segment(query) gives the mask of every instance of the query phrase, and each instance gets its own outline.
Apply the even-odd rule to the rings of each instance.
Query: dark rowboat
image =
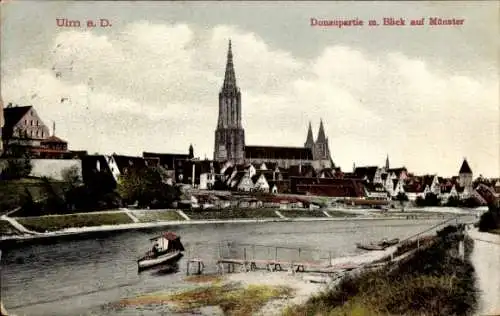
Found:
[[[172,232],[166,232],[159,236],[150,239],[154,245],[153,250],[148,251],[144,256],[137,261],[139,271],[161,265],[167,264],[171,264],[177,262],[183,255],[184,248],[180,240],[179,236]]]

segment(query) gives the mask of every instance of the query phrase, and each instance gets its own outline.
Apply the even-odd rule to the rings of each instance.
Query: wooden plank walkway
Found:
[[[294,272],[304,272],[327,273],[334,273],[343,270],[352,270],[362,267],[358,264],[346,264],[330,265],[313,261],[296,261],[274,260],[249,260],[230,258],[222,258],[217,260],[217,264],[219,272],[224,272],[224,265],[227,265],[227,270],[229,273],[235,271],[235,266],[240,265],[240,271],[244,271],[246,272],[261,269],[271,271],[284,271],[286,266]]]

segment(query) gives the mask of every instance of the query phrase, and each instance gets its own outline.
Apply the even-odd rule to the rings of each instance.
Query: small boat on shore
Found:
[[[360,243],[356,243],[357,248],[365,250],[384,250],[389,247],[395,245],[399,243],[399,239],[395,238],[390,240],[384,239],[377,243],[372,243],[374,242],[364,244]]]
[[[153,244],[153,248],[147,252],[145,254],[143,257],[137,260],[138,268],[139,272],[146,269],[155,267],[160,265],[176,263],[183,255],[184,248],[180,240],[179,236],[172,232],[166,232],[161,235],[150,239]]]

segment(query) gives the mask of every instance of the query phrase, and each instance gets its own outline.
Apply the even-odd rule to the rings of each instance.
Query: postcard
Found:
[[[500,199],[499,3],[494,1],[359,1],[263,1],[5,1],[1,2],[0,169],[0,303],[1,315],[387,315],[500,315]]]

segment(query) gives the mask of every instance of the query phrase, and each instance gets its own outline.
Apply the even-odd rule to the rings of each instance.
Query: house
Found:
[[[377,183],[378,184],[368,183],[364,183],[364,187],[366,191],[365,195],[367,199],[380,200],[387,200],[389,197],[389,195],[385,188],[383,184]]]
[[[9,103],[7,107],[3,109],[2,113],[5,121],[2,130],[3,146],[8,154],[14,155],[18,152],[28,153],[34,158],[50,158],[54,159],[61,158],[74,158],[74,154],[68,150],[68,143],[60,138],[55,136],[55,122],[53,125],[52,135],[50,135],[49,129],[44,123],[33,106],[15,106]]]
[[[254,184],[254,191],[264,192],[268,193],[270,191],[270,187],[268,182],[264,173],[260,172],[262,173],[258,173],[252,177],[252,181]]]
[[[362,179],[370,183],[381,184],[383,183],[382,178],[383,169],[376,166],[371,166],[367,167],[356,167],[353,172],[356,177],[360,179]]]
[[[386,172],[392,180],[393,179],[399,179],[404,180],[408,179],[408,173],[406,168],[404,167],[400,168],[397,168],[387,169]]]
[[[342,197],[346,198],[351,197],[365,197],[365,190],[361,181],[352,179],[315,178],[297,177],[292,177],[290,180],[291,194],[300,194],[324,196],[337,197]]]
[[[160,166],[165,169],[169,176],[173,181],[173,182],[187,184],[192,184],[192,166],[189,162],[191,161],[193,154],[192,144],[189,148],[189,154],[163,153],[143,152],[142,158],[153,158],[158,159]]]

